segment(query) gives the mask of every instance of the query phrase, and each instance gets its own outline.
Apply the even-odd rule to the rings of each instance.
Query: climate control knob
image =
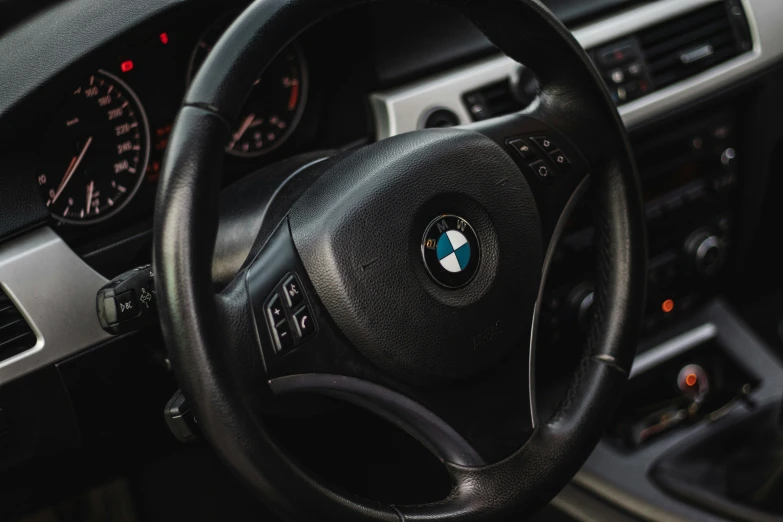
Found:
[[[704,277],[710,277],[714,276],[719,272],[726,260],[726,245],[722,238],[710,230],[704,229],[695,232],[686,240],[685,249],[692,262],[694,267],[698,274]]]

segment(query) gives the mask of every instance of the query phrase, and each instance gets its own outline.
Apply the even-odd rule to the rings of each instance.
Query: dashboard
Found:
[[[0,350],[0,384],[21,382],[42,369],[70,362],[112,338],[97,323],[94,293],[116,275],[150,262],[157,182],[172,127],[184,95],[206,54],[247,0],[74,0],[23,6],[0,1],[0,158],[0,306],[10,302],[30,327],[31,346],[9,354]],[[783,12],[779,0],[550,0],[544,1],[566,25],[598,66],[627,126],[642,180],[650,253],[648,309],[644,324],[645,342],[691,318],[700,306],[746,282],[739,278],[779,271],[777,259],[765,249],[783,216],[768,194],[780,193],[783,99],[779,96],[783,50]],[[242,188],[242,179],[264,174],[264,167],[302,155],[321,157],[420,128],[465,125],[522,108],[535,96],[535,75],[511,57],[500,55],[475,27],[459,17],[428,4],[386,0],[342,12],[300,34],[267,71],[261,72],[226,148],[222,170],[214,173],[224,188]],[[584,323],[593,301],[592,215],[589,194],[566,224],[561,246],[555,253],[542,302],[540,340],[550,348],[540,359],[562,372],[575,346],[584,341]]]
[[[222,175],[225,186],[266,165],[303,152],[346,148],[426,126],[428,116],[447,118],[434,124],[466,124],[477,119],[466,96],[480,94],[483,87],[506,83],[513,86],[526,71],[509,57],[497,56],[490,42],[464,20],[433,7],[416,5],[404,14],[388,1],[342,14],[303,33],[257,81],[229,145]],[[242,7],[243,1],[216,5],[208,2],[175,7],[124,32],[121,36],[85,55],[38,90],[33,117],[20,103],[25,120],[12,139],[2,140],[10,153],[24,163],[15,174],[34,179],[45,208],[36,205],[38,219],[49,221],[76,249],[86,253],[116,239],[118,231],[129,227],[130,236],[149,227],[157,178],[171,126],[188,85],[209,50]],[[770,2],[755,0],[752,10],[738,0],[731,5],[740,9],[748,32],[741,52],[699,74],[653,92],[625,100],[627,89],[638,84],[623,82],[617,90],[625,102],[618,108],[630,128],[764,67],[783,52],[783,44],[771,30]],[[575,38],[590,51],[622,41],[630,34],[715,2],[711,0],[663,0],[651,3],[615,0],[594,3],[589,10],[575,2],[553,1],[549,4],[574,30]],[[388,33],[397,23],[406,23],[409,32],[404,37]],[[354,44],[360,38],[371,42],[367,47]],[[21,159],[29,153],[32,163]]]
[[[90,5],[91,15],[101,29],[74,33],[72,27],[84,23],[76,6],[56,4],[0,39],[0,52],[9,51],[0,73],[0,150],[5,162],[0,187],[6,203],[0,206],[0,237],[9,238],[45,224],[88,266],[74,270],[92,279],[89,268],[108,279],[151,260],[152,221],[157,180],[171,128],[188,85],[210,48],[245,3],[239,0],[228,2],[150,0],[130,3],[109,1]],[[523,108],[535,95],[535,75],[509,57],[503,56],[466,20],[432,5],[385,1],[361,6],[333,16],[299,35],[267,71],[261,72],[227,146],[221,172],[216,172],[225,188],[273,163],[303,154],[323,156],[422,127],[464,124]],[[783,42],[777,30],[783,15],[776,3],[765,0],[660,0],[653,2],[610,0],[586,4],[552,0],[551,5],[598,65],[629,129],[644,131],[633,139],[646,169],[656,170],[644,184],[650,207],[669,209],[668,199],[683,200],[679,192],[704,185],[709,211],[684,218],[693,225],[679,229],[676,243],[656,249],[657,263],[667,267],[692,263],[681,244],[697,233],[722,246],[729,244],[736,189],[742,183],[736,166],[744,144],[731,106],[706,109],[729,115],[716,121],[705,115],[687,116],[674,127],[684,131],[658,143],[654,139],[671,128],[671,121],[656,129],[655,122],[695,101],[704,101],[743,86],[739,80],[761,74],[783,56]],[[573,279],[564,278],[552,301],[572,303],[552,312],[552,328],[580,314],[572,309],[590,303],[590,274],[565,267],[576,274]],[[576,237],[590,237],[589,212],[568,230]],[[96,341],[104,338],[89,307],[80,321],[89,322]],[[667,300],[678,281],[667,276],[665,286],[651,295]],[[0,361],[0,374],[17,375],[26,367]],[[660,166],[656,157],[677,150],[677,164]],[[691,298],[690,288],[676,292],[677,297]],[[723,182],[721,196],[714,195],[713,184]],[[19,64],[36,57],[35,67]],[[590,249],[576,249],[589,260]],[[39,53],[37,47],[47,45],[50,53]],[[45,360],[63,356],[51,351]],[[722,262],[727,255],[709,253]],[[654,181],[659,174],[672,181]],[[688,280],[689,266],[680,273]]]
[[[108,277],[149,259],[149,240],[156,185],[172,125],[185,92],[211,47],[246,2],[199,2],[163,6],[161,14],[146,13],[146,19],[138,24],[117,26],[121,33],[100,46],[93,42],[88,52],[75,56],[73,61],[35,90],[35,94],[14,104],[13,90],[34,79],[26,76],[7,86],[8,94],[0,98],[0,113],[13,123],[1,130],[11,131],[0,142],[0,151],[6,159],[8,183],[16,185],[12,205],[4,206],[8,219],[0,219],[0,234],[11,235],[44,221],[93,266]],[[410,79],[496,56],[494,48],[475,27],[454,14],[422,4],[413,4],[404,12],[388,1],[337,15],[300,35],[258,79],[227,147],[221,178],[224,186],[279,160],[310,151],[333,151],[368,143],[391,133],[378,127],[377,100],[385,90],[409,84]],[[634,2],[610,0],[587,10],[566,2],[552,2],[567,20],[586,20],[607,8]],[[387,32],[399,22],[408,26],[406,37]],[[111,255],[113,245],[124,244],[124,255]],[[116,13],[131,23],[132,17],[118,7]],[[370,45],[356,45],[357,41],[370,41]]]
[[[240,4],[219,7],[210,6],[166,14],[131,31],[64,74],[44,90],[38,101],[38,109],[27,149],[41,199],[49,216],[48,220],[76,249],[85,244],[87,249],[129,227],[131,234],[149,227],[157,180],[171,127],[187,87],[208,52],[239,11]],[[274,161],[313,149],[332,149],[368,140],[369,121],[362,93],[363,71],[349,70],[346,64],[354,62],[350,43],[338,37],[325,38],[322,28],[316,28],[294,41],[258,79],[231,141],[227,146],[223,173],[216,173],[226,185]]]

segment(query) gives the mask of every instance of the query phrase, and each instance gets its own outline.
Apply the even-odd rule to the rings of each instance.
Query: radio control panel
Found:
[[[634,140],[634,150],[640,171],[647,224],[649,257],[647,305],[642,335],[652,336],[696,307],[714,294],[730,260],[733,210],[740,177],[739,165],[741,158],[735,133],[734,115],[729,111],[691,120],[673,132],[672,126],[647,133]],[[594,298],[595,264],[594,234],[589,194],[571,217],[555,254],[546,284],[539,323],[538,343],[549,348],[572,346],[585,341]],[[537,354],[560,354],[562,349],[541,350]]]

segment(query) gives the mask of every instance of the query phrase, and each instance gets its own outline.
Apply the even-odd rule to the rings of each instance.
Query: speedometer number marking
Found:
[[[75,89],[64,107],[55,118],[45,141],[49,146],[45,159],[47,167],[38,177],[38,183],[50,212],[60,220],[75,223],[85,223],[101,220],[118,211],[129,201],[144,178],[136,173],[145,170],[149,153],[149,136],[146,117],[138,100],[128,86],[116,77],[103,72],[89,77],[85,84]]]

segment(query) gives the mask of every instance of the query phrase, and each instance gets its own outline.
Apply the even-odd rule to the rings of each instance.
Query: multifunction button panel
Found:
[[[294,273],[289,273],[280,283],[266,301],[264,308],[265,316],[276,352],[279,353],[291,349],[307,339],[316,332],[316,324],[307,301],[304,289],[301,284],[298,276]]]
[[[637,40],[633,37],[599,48],[592,53],[593,60],[596,65],[609,89],[615,104],[620,105],[636,99],[649,93],[652,85],[647,66]]]
[[[546,180],[556,178],[561,175],[567,174],[570,169],[571,163],[568,158],[555,141],[544,135],[528,137],[516,137],[510,138],[505,142],[539,179]]]

